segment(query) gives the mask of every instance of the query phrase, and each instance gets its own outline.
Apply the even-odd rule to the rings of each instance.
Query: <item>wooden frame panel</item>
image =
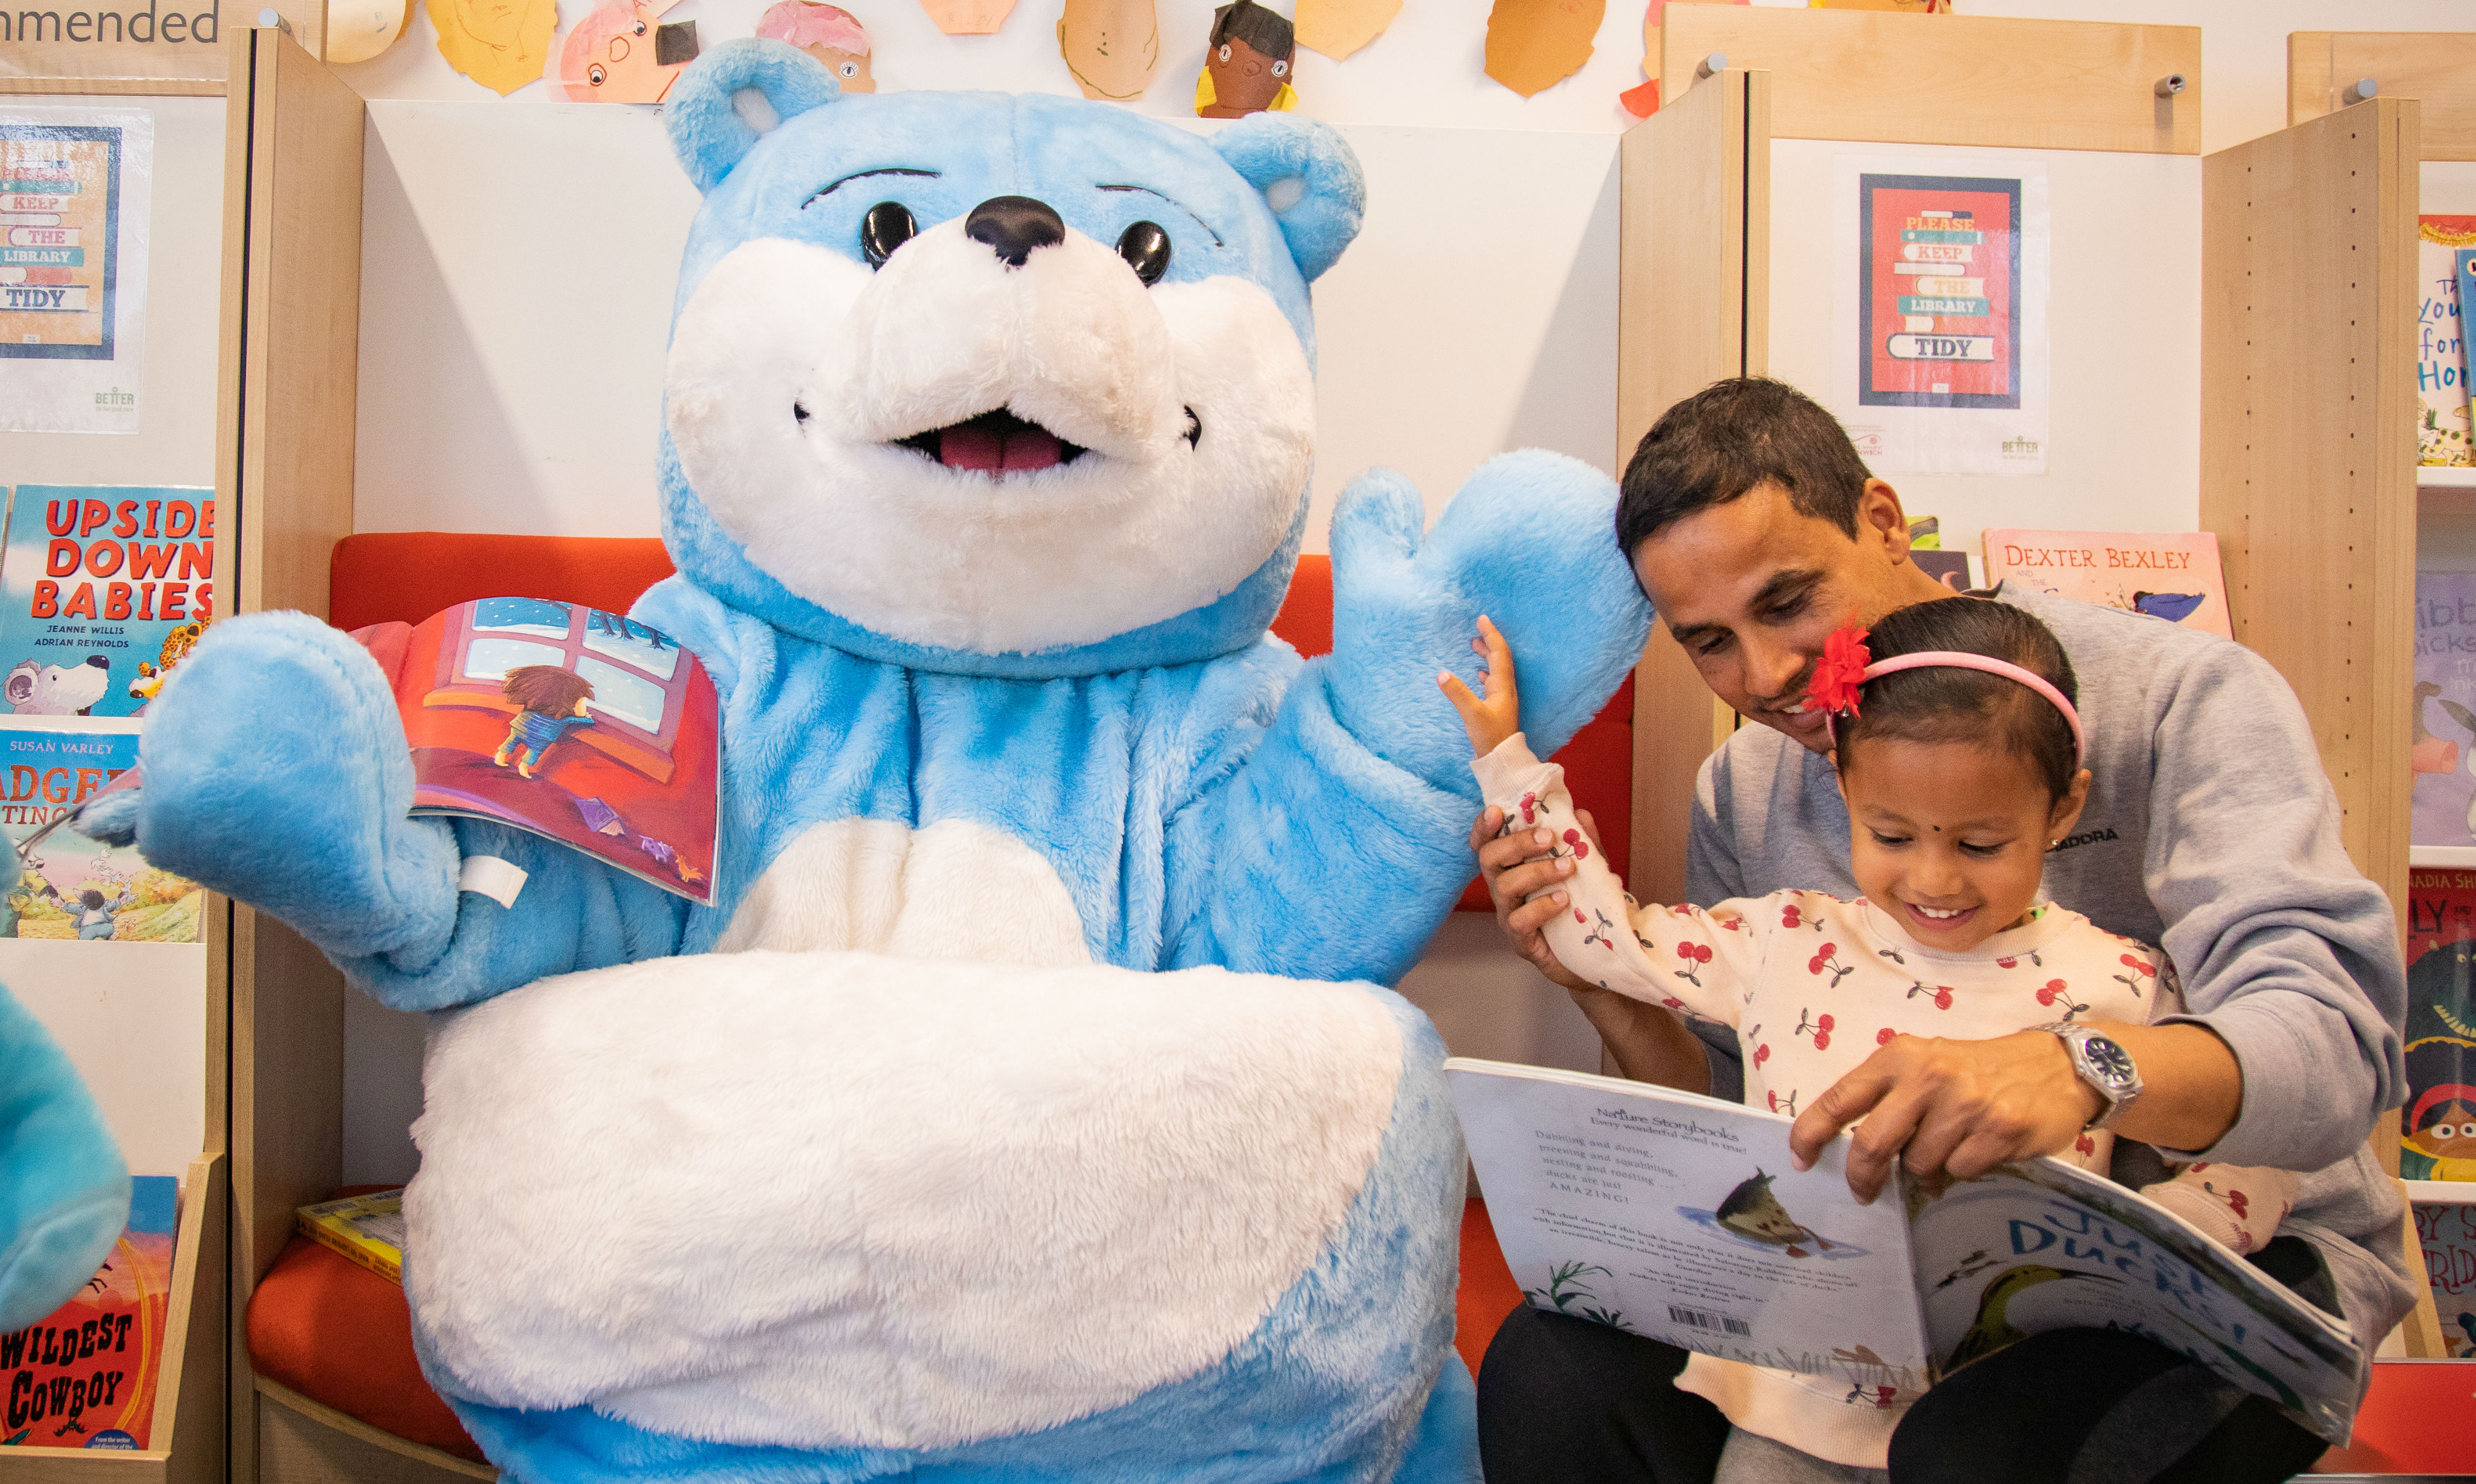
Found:
[[[1773,73],[1771,130],[1776,136],[1997,147],[2198,154],[2201,146],[2201,35],[2200,28],[1859,11],[1687,5],[1664,12],[1661,39],[1661,97],[1671,107],[1698,87],[1697,65],[1713,52],[1725,54],[1731,68],[1766,69]],[[2182,93],[2162,98],[2155,86],[2171,73],[2186,78]]]
[[[324,615],[333,545],[351,530],[364,124],[363,103],[282,29],[236,31],[231,63],[218,451],[218,591],[233,595],[229,611],[292,608]],[[344,985],[340,975],[309,944],[275,920],[235,903],[228,908],[233,1017],[232,1101],[234,1218],[231,1393],[233,1478],[257,1479],[258,1400],[241,1325],[248,1298],[287,1240],[297,1206],[330,1197],[340,1176]]]
[[[1629,131],[1622,139],[1617,467],[1623,468],[1639,440],[1668,407],[1720,379],[1760,373],[1767,367],[1770,80],[1768,72],[1730,69]],[[1696,772],[1723,731],[1715,721],[1716,702],[1680,648],[1660,624],[1636,670],[1631,851],[1626,878],[1642,901],[1685,901],[1685,852]]]
[[[2420,102],[2419,133],[2420,160],[2476,161],[2476,32],[2398,33],[2298,32],[2289,36],[2287,121],[2290,126],[2326,115],[2346,106],[2347,90],[2362,78],[2374,78],[2380,97]]]

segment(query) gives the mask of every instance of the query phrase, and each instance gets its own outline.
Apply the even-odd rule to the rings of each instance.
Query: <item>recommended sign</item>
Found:
[[[12,110],[0,113],[0,430],[135,433],[138,425],[152,114],[137,110]]]

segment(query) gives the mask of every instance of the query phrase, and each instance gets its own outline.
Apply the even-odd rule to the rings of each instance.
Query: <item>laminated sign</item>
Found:
[[[138,430],[152,115],[137,110],[32,110],[0,111],[0,431],[135,433]]]

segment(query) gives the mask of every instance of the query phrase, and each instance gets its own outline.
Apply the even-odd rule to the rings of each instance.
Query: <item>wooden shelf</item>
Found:
[[[2476,1202],[2476,1181],[2401,1180],[2411,1201],[2416,1203],[2448,1203],[2452,1204]]]
[[[2476,868],[2476,847],[2426,846],[2411,846],[2409,853],[2409,864],[2411,868]]]
[[[2476,489],[2476,467],[2464,466],[2437,466],[2417,465],[2416,470],[2416,482],[2421,489]]]

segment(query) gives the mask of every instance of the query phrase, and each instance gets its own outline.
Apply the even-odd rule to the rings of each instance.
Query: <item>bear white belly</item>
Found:
[[[732,1443],[930,1448],[1030,1431],[1109,1408],[1207,1368],[1251,1332],[1337,1235],[1382,1147],[1401,1069],[1402,1034],[1384,1002],[1359,988],[1203,969],[1149,975],[1090,963],[1062,881],[1028,846],[979,827],[843,823],[809,831],[751,893],[723,942],[739,950],[548,978],[440,1020],[426,1057],[421,1172],[408,1195],[409,1297],[452,1391],[492,1404],[543,1410],[582,1404],[654,1431]]]
[[[1091,962],[1073,898],[1050,862],[1021,839],[984,825],[961,820],[941,821],[916,831],[898,822],[849,818],[810,827],[780,853],[744,898],[714,952],[854,950],[914,958],[1061,966]]]

